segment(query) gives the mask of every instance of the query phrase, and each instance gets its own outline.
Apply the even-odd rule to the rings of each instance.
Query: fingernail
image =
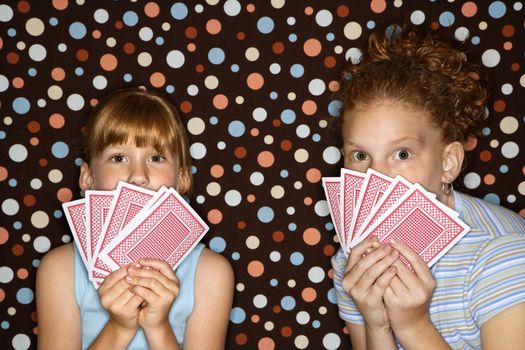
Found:
[[[398,244],[398,240],[396,239],[392,239],[388,242],[393,245],[394,245]]]
[[[127,275],[125,279],[127,280],[125,281],[131,282],[133,279],[133,277],[129,275]]]

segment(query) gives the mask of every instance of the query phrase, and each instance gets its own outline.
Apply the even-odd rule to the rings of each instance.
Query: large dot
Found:
[[[340,149],[334,146],[328,146],[323,152],[323,159],[326,163],[331,164],[335,164],[339,162],[341,158],[341,153]]]
[[[481,182],[481,178],[478,174],[474,172],[469,172],[471,173],[467,173],[464,178],[464,185],[469,189],[473,189],[478,188]]]
[[[27,158],[28,154],[26,147],[20,144],[13,144],[9,149],[9,158],[15,162],[22,162]]]
[[[516,143],[512,141],[508,141],[503,144],[501,148],[501,152],[504,157],[510,159],[515,158],[519,153],[519,145]]]
[[[46,212],[42,211],[35,211],[31,216],[31,222],[33,226],[40,229],[43,228],[47,227],[49,223],[49,218]]]
[[[490,68],[494,67],[498,65],[501,59],[500,54],[497,50],[493,49],[487,49],[482,55],[482,61],[485,66]]]
[[[519,126],[519,122],[516,117],[510,116],[508,116],[503,118],[500,122],[500,130],[506,134],[512,134],[516,132],[518,130]]]
[[[357,22],[350,22],[345,25],[345,26],[343,30],[344,31],[344,35],[347,39],[354,40],[358,39],[361,35],[362,33],[362,29],[361,25]]]
[[[172,68],[176,68],[175,69],[179,68],[183,66],[185,61],[185,57],[183,53],[181,51],[177,50],[172,50],[167,54],[166,59],[167,64]]]
[[[257,213],[257,216],[260,221],[264,223],[268,223],[272,221],[274,217],[274,213],[273,209],[267,206],[264,206],[259,209]]]
[[[312,281],[314,283],[319,283],[323,280],[325,276],[325,272],[324,271],[321,267],[315,266],[314,265],[308,272],[308,276],[311,282]]]
[[[69,146],[64,142],[60,141],[53,143],[51,150],[52,154],[57,158],[62,159],[66,157],[69,153]]]
[[[38,236],[33,242],[33,246],[36,252],[43,253],[48,252],[51,247],[51,243],[49,238],[45,236]]]

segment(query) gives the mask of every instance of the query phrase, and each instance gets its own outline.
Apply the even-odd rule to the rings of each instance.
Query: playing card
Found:
[[[204,235],[208,230],[208,226],[189,205],[174,189],[170,188],[150,207],[135,217],[122,231],[117,238],[112,241],[100,252],[99,256],[110,268],[115,269],[145,257],[166,260],[174,270],[182,260]]]
[[[75,244],[86,267],[90,266],[89,254],[90,250],[89,243],[87,239],[86,226],[85,206],[86,198],[80,199],[65,203],[62,204],[66,218],[74,239]]]
[[[362,238],[363,239],[371,235],[377,235],[380,242],[387,243],[393,238],[403,242],[417,252],[430,267],[460,239],[468,232],[469,228],[458,217],[457,213],[436,199],[434,194],[428,192],[418,184],[413,184],[409,190],[377,221],[372,225]]]
[[[350,243],[350,248],[362,240],[361,237],[367,231],[371,225],[381,217],[386,211],[390,209],[395,202],[404,194],[408,191],[408,189],[413,185],[401,176],[396,176],[385,192],[378,201],[371,209],[367,217],[363,221],[359,229],[355,234],[354,241]]]
[[[340,203],[341,217],[341,226],[343,233],[343,238],[344,240],[343,247],[348,247],[353,238],[353,234],[350,230],[350,227],[355,210],[357,202],[364,179],[364,173],[342,168],[341,171]]]
[[[350,226],[350,231],[352,232],[353,240],[355,240],[358,236],[359,231],[363,223],[370,213],[372,209],[379,201],[388,188],[392,184],[393,179],[374,170],[369,168],[365,174],[365,175],[356,205]]]
[[[123,182],[119,182],[114,193],[113,199],[109,208],[106,221],[94,252],[94,257],[91,266],[94,272],[98,272],[105,276],[112,271],[99,257],[100,253],[109,243],[113,241],[122,230],[146,205],[156,194],[156,192]]]
[[[340,177],[322,177],[322,182],[326,198],[327,198],[328,206],[330,214],[331,215],[335,230],[340,243],[344,247],[344,238],[342,234],[341,226],[340,193],[340,188],[341,182]]]

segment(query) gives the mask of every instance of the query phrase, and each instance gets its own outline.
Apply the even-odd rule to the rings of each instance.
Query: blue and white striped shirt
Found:
[[[459,212],[461,219],[472,229],[430,269],[437,283],[430,304],[431,320],[449,345],[454,349],[481,349],[480,327],[488,320],[504,310],[521,303],[525,302],[525,219],[514,212],[500,206],[454,191],[455,210]],[[340,317],[349,323],[364,324],[363,319],[350,296],[342,289],[341,284],[347,259],[343,251],[339,249],[332,259],[334,283]]]

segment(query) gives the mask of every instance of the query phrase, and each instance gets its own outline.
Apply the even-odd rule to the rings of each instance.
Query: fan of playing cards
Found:
[[[109,273],[125,265],[143,258],[157,258],[168,262],[174,270],[208,231],[208,226],[181,196],[172,188],[163,187],[156,192],[120,181],[115,191],[87,190],[84,198],[63,204],[64,211],[78,249],[88,272],[89,277],[97,289]]]
[[[458,218],[459,214],[438,200],[434,194],[427,191],[418,184],[412,184],[400,176],[392,178],[371,169],[363,173],[342,168],[340,177],[326,177],[322,179],[324,189],[335,230],[341,245],[347,254],[352,247],[371,235],[377,235],[380,242],[386,243],[395,238],[405,243],[420,255],[430,267],[471,229]]]

